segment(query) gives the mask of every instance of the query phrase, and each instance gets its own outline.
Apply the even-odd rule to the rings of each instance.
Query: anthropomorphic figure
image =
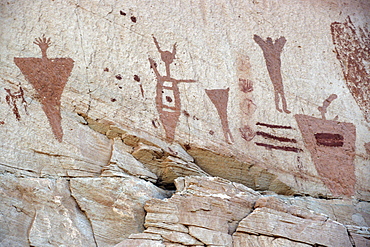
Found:
[[[155,74],[157,79],[156,92],[156,104],[159,115],[160,120],[164,127],[166,134],[166,139],[171,142],[174,140],[176,126],[180,116],[181,112],[181,105],[180,94],[178,86],[178,83],[183,82],[190,83],[196,80],[178,80],[171,77],[170,72],[170,64],[174,61],[176,53],[176,44],[174,44],[172,52],[168,51],[162,51],[158,43],[157,39],[153,36],[154,42],[161,56],[162,61],[165,63],[166,71],[166,75],[162,76],[157,69],[157,65],[153,59],[149,58],[150,65],[153,70]]]
[[[275,94],[275,101],[276,109],[280,112],[284,111],[286,114],[291,112],[287,109],[287,105],[285,97],[281,72],[281,53],[286,42],[286,39],[283,37],[281,37],[274,42],[269,36],[266,41],[257,35],[254,35],[254,39],[256,43],[260,46],[263,52],[265,59],[268,72],[274,88]],[[279,104],[279,94],[281,98],[283,110],[280,109]]]
[[[70,58],[47,58],[47,50],[51,44],[50,38],[42,37],[35,39],[34,43],[40,47],[42,55],[42,58],[23,58],[15,57],[14,61],[25,77],[27,81],[31,83],[37,93],[37,97],[40,101],[42,108],[48,119],[52,129],[53,133],[59,142],[62,142],[63,132],[61,122],[62,118],[61,113],[61,97],[66,84],[74,66],[74,61]]]

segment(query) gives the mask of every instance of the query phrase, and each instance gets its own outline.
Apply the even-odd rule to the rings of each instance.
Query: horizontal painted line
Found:
[[[286,126],[276,125],[264,123],[258,122],[257,121],[256,125],[264,126],[270,128],[275,128],[288,129],[292,129],[292,127],[290,126]]]
[[[285,151],[289,151],[298,153],[299,152],[303,152],[303,150],[295,147],[285,146],[278,146],[262,143],[255,142],[256,145],[258,146],[262,146],[266,148],[267,149],[275,149]]]
[[[296,143],[298,142],[294,139],[287,138],[285,137],[281,137],[269,134],[270,133],[266,133],[261,131],[257,131],[256,134],[257,135],[259,135],[267,139],[272,139],[277,140],[283,142],[287,142]]]

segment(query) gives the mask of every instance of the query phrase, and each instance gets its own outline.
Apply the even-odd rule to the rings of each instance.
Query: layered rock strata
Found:
[[[134,246],[226,246],[233,247],[258,246],[262,247],[273,246],[363,246],[369,245],[368,227],[361,228],[345,225],[331,219],[325,215],[293,204],[289,204],[277,196],[264,196],[240,184],[231,182],[217,177],[187,177],[175,179],[177,191],[172,197],[163,200],[153,199],[146,202],[145,209],[147,213],[145,220],[145,230],[141,233],[131,235],[115,247]]]

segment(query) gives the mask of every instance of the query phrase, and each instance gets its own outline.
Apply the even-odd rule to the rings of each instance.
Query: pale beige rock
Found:
[[[189,229],[183,225],[182,224],[166,223],[156,221],[152,222],[153,221],[146,220],[145,224],[143,225],[146,227],[151,227],[160,228],[168,230],[181,232],[188,233],[189,231]]]
[[[217,176],[239,183],[243,184],[253,189],[260,190],[270,190],[280,194],[285,194],[289,195],[294,193],[294,190],[279,180],[277,176],[271,173],[262,167],[254,165],[252,165],[253,161],[243,162],[232,156],[223,155],[207,149],[193,147],[187,151],[188,153],[193,156],[197,165],[202,169],[213,176]]]
[[[166,245],[161,241],[150,240],[140,239],[127,239],[116,245],[114,246],[117,247],[166,247]]]
[[[239,232],[250,234],[257,234],[269,236],[286,238],[293,241],[301,242],[313,245],[316,244],[327,246],[351,246],[347,230],[342,224],[329,219],[325,221],[319,220],[305,219],[272,209],[264,207],[256,209],[239,223],[237,230]]]
[[[224,179],[211,177],[190,176],[176,179],[177,192],[171,197],[163,200],[157,199],[153,199],[148,201],[145,206],[146,213],[145,224],[147,228],[143,233],[156,234],[160,235],[168,242],[186,245],[229,246],[231,246],[232,240],[231,235],[237,227],[239,221],[251,212],[254,204],[260,194],[242,185],[234,183]],[[145,238],[141,234],[140,238]]]
[[[189,177],[182,177],[175,180],[176,187],[178,192],[184,191],[188,191],[196,195],[204,196],[223,197],[235,197],[247,198],[249,197],[254,199],[257,197],[261,196],[261,194],[248,187],[238,183],[230,182],[229,180],[218,177],[213,177],[205,178],[193,176]]]
[[[215,231],[204,228],[192,226],[189,226],[189,234],[208,246],[210,245],[219,246],[229,247],[233,247],[233,240],[231,236],[227,233],[219,232],[220,231]]]
[[[78,113],[88,122],[89,126],[96,131],[105,135],[111,139],[121,139],[128,147],[135,148],[140,148],[140,146],[151,146],[157,148],[162,149],[166,156],[169,155],[177,157],[187,162],[194,162],[193,157],[188,154],[180,144],[176,143],[169,143],[158,138],[143,131],[138,132],[133,130],[128,131],[127,128],[120,126],[115,123],[111,121],[103,120],[98,119],[98,120],[93,119],[84,113],[80,112]],[[132,150],[125,150],[128,152],[132,153]]]
[[[131,234],[129,237],[129,239],[143,239],[158,240],[162,240],[164,239],[160,236],[162,235],[157,234],[143,233],[138,233],[134,234]]]
[[[235,233],[233,236],[233,240],[234,246],[232,247],[308,247],[313,245],[296,242],[287,239],[281,238],[272,237],[260,235],[259,236],[255,235],[251,235],[242,233]]]
[[[347,231],[348,229],[349,234],[353,241],[355,246],[358,247],[366,247],[370,246],[370,228],[368,227],[362,227],[350,225],[346,225]]]
[[[244,186],[238,186],[238,188],[232,183],[224,179],[209,177],[187,177],[177,179],[175,185],[179,185],[178,192],[169,199],[163,201],[155,200],[150,200],[145,206],[145,210],[147,211],[146,222],[155,223],[155,222],[178,223],[190,226],[196,226],[227,233],[234,231],[238,222],[251,211],[254,201],[259,197],[258,193]]]
[[[101,176],[125,176],[124,174],[130,175],[147,180],[151,182],[157,182],[157,176],[153,173],[148,170],[144,165],[133,157],[130,153],[130,147],[124,144],[121,139],[115,137],[114,141],[111,158],[107,167],[104,167]]]
[[[163,160],[163,156],[165,155],[164,151],[160,148],[159,147],[151,146],[143,144],[139,144],[141,145],[137,147],[132,154],[136,159],[147,166],[149,170],[156,174],[160,176],[161,174],[162,168],[161,163]]]
[[[7,246],[85,246],[89,247],[96,246],[90,222],[79,208],[73,197],[71,197],[69,187],[69,182],[65,179],[25,178],[16,177],[12,175],[1,174],[0,177],[0,226],[0,246]]]
[[[347,86],[340,62],[333,52],[334,46],[330,26],[334,22],[342,23],[349,15],[358,34],[368,26],[368,0],[343,0],[343,5],[327,0],[316,2],[281,0],[278,5],[275,1],[221,1],[215,6],[211,0],[193,2],[188,0],[178,4],[170,4],[164,8],[161,3],[148,4],[139,0],[123,4],[110,0],[94,3],[83,1],[77,5],[70,1],[61,2],[23,1],[6,1],[1,3],[2,19],[1,53],[2,57],[1,73],[0,107],[2,112],[0,137],[3,142],[2,170],[37,176],[99,176],[102,167],[109,164],[110,144],[108,139],[120,138],[128,145],[136,147],[141,143],[160,148],[170,155],[195,164],[212,176],[221,176],[259,190],[272,190],[281,194],[303,194],[332,196],[317,172],[309,150],[305,149],[305,145],[294,115],[303,114],[320,118],[319,106],[332,94],[339,96],[327,109],[326,118],[355,124],[356,130],[356,158],[353,163],[356,183],[354,198],[369,201],[370,196],[368,155],[364,145],[370,142],[369,125]],[[43,34],[54,43],[48,50],[48,58],[73,58],[74,66],[61,96],[61,107],[63,142],[59,143],[54,137],[36,91],[14,62],[14,58],[40,58],[42,54],[33,40]],[[170,52],[177,43],[175,61],[168,66],[172,79],[187,78],[195,83],[179,83],[179,117],[175,124],[175,138],[172,144],[164,141],[166,123],[162,123],[157,97],[157,78],[147,58],[156,61],[159,73],[163,76],[166,68],[159,49]],[[275,40],[284,36],[286,42],[279,57],[281,63],[280,74],[290,114],[279,112],[275,104],[275,91],[266,64],[265,55],[253,38],[254,35]],[[227,119],[221,119],[214,104],[208,99],[205,89],[228,89]],[[240,130],[247,122],[254,135],[254,140],[245,140]],[[19,91],[21,86],[24,93],[24,100],[16,97],[11,104],[6,89],[14,93]],[[277,138],[269,138],[261,133],[292,139],[291,143],[282,142]],[[241,80],[252,82],[247,91],[239,86]],[[290,127],[286,129],[268,128],[260,123]],[[225,121],[233,141],[225,140]],[[14,113],[15,103],[21,116],[18,122]],[[281,148],[266,148],[255,143],[261,143]],[[289,14],[298,11],[304,17],[300,18]],[[283,150],[286,145],[291,145],[295,151]],[[242,106],[250,98],[249,110]],[[214,158],[201,151],[214,152]],[[158,40],[157,48],[153,36]],[[85,117],[84,123],[78,115]]]
[[[145,233],[153,234],[157,234],[163,237],[163,239],[174,243],[178,243],[186,245],[201,245],[202,243],[190,235],[186,233],[182,232],[172,231],[169,230],[152,227],[148,227],[144,232]]]
[[[239,223],[252,209],[253,204],[260,196],[234,183],[241,183],[253,189],[287,195],[307,195],[331,199],[326,201],[292,199],[287,207],[276,201],[268,206],[292,217],[321,222],[320,217],[306,210],[314,211],[346,225],[370,226],[370,166],[369,159],[370,125],[347,85],[347,72],[354,68],[366,78],[369,74],[368,37],[370,0],[312,1],[284,0],[216,0],[192,0],[174,1],[164,4],[160,1],[70,1],[19,0],[15,1],[0,1],[0,113],[0,176],[15,175],[19,181],[5,179],[4,214],[0,214],[6,233],[0,236],[1,245],[49,245],[84,246],[94,243],[92,229],[76,205],[70,209],[68,186],[57,183],[79,177],[76,195],[88,213],[101,221],[92,221],[98,229],[97,240],[111,242],[119,241],[131,232],[118,232],[115,228],[122,217],[136,221],[134,214],[126,214],[125,205],[136,205],[139,218],[143,216],[143,204],[156,190],[153,185],[139,187],[135,182],[123,200],[120,196],[127,180],[133,175],[172,189],[175,178],[183,175],[219,176],[235,182],[231,184],[221,180],[189,179],[177,183],[178,194],[169,200],[152,200],[148,205],[147,226],[184,232],[183,227],[199,227],[232,235]],[[294,116],[297,114],[354,124],[356,137],[351,154],[356,158],[347,165],[356,173],[349,178],[355,191],[347,197],[335,198],[316,169],[313,158]],[[47,51],[48,58],[68,58],[75,62],[61,96],[60,103],[54,110],[61,112],[62,143],[55,138],[43,108],[43,97],[14,62],[14,58],[46,58],[34,41],[43,35],[53,43]],[[334,44],[330,28],[334,22],[341,23],[351,19],[353,23],[352,35],[344,50],[357,52],[348,63],[338,60],[339,44]],[[267,69],[270,61],[253,36],[258,35],[264,40],[287,40],[280,54],[274,54],[276,70]],[[175,105],[177,117],[170,117],[170,123],[165,120],[160,101],[162,89],[167,103]],[[227,91],[227,99],[217,101],[225,111],[221,113],[205,92],[216,89]],[[153,59],[161,76],[169,75],[174,87],[162,88],[148,58]],[[286,100],[289,111],[279,112],[275,100],[276,93]],[[166,127],[173,124],[175,137],[172,143],[165,141]],[[55,84],[46,84],[41,88],[52,95]],[[338,96],[324,112],[329,95]],[[177,245],[167,241],[150,244],[147,238],[146,245]],[[151,171],[147,171],[128,154],[133,152],[138,160]],[[165,62],[171,52],[175,60],[170,65]],[[336,154],[337,147],[328,147],[328,153]],[[108,231],[115,232],[107,239],[102,239]],[[54,194],[67,199],[59,203]],[[248,129],[253,140],[244,137]],[[119,140],[128,145],[121,150]],[[50,77],[48,67],[43,77]],[[355,240],[360,234],[356,231],[352,236]],[[61,223],[68,227],[59,231]],[[101,181],[108,181],[110,185],[102,185]],[[75,234],[77,239],[66,239]],[[31,210],[35,204],[37,214]],[[119,204],[121,199],[129,204]],[[131,239],[139,244],[141,239]],[[278,73],[271,77],[271,71]]]
[[[202,170],[195,164],[191,162],[186,162],[179,158],[171,156],[168,156],[167,158],[163,160],[162,164],[163,168],[162,175],[161,177],[163,181],[173,182],[176,178],[180,177],[191,176],[209,176],[209,174],[208,174]]]
[[[53,137],[52,132],[43,128],[39,129],[36,123],[37,119],[27,119],[32,126],[27,130],[13,129],[13,132],[25,133],[22,135],[10,135],[5,131],[0,130],[0,138],[3,140],[2,145],[0,161],[0,171],[4,171],[26,176],[37,177],[51,177],[55,178],[62,177],[92,177],[100,174],[102,168],[108,164],[111,153],[111,141],[104,136],[94,131],[87,126],[80,124],[81,118],[77,116],[72,116],[67,114],[63,116],[66,130],[64,134],[64,140],[61,144]],[[40,117],[41,120],[45,117],[36,115],[35,118]],[[48,125],[48,122],[42,124]]]
[[[168,247],[181,247],[185,246],[185,245],[173,243],[168,242],[164,242],[165,246]],[[194,246],[193,244],[192,246]],[[201,246],[203,246],[202,244]]]
[[[161,190],[149,182],[133,177],[126,178],[108,177],[100,178],[77,178],[71,179],[71,190],[74,197],[91,222],[96,241],[99,246],[111,246],[118,243],[133,233],[138,233],[144,230],[143,228],[145,213],[143,206],[146,201],[153,198],[162,198],[169,196],[168,192]]]
[[[269,196],[267,197],[262,197],[257,200],[255,204],[254,208],[261,208],[265,207],[273,209],[282,212],[288,213],[294,216],[296,216],[305,219],[310,219],[320,221],[326,221],[328,218],[328,216],[321,214],[316,213],[313,211],[300,207],[293,205],[289,205],[287,204],[282,200],[277,197]]]
[[[210,176],[195,164],[191,162],[172,156],[167,152],[159,147],[153,146],[149,146],[141,143],[138,147],[136,147],[132,155],[139,161],[149,168],[149,170],[158,176],[162,183],[167,184],[172,184],[176,178],[184,176]]]
[[[309,210],[327,215],[331,219],[337,221],[345,225],[370,226],[370,204],[369,202],[354,200],[348,200],[334,199],[328,200],[309,197],[287,197],[278,195],[278,197],[284,201],[288,205],[293,205],[297,206],[301,208],[305,208]]]

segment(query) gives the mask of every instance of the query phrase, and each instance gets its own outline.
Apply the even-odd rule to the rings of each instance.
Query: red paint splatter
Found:
[[[27,103],[24,98],[24,93],[22,87],[21,88],[20,86],[19,91],[12,93],[10,89],[8,89],[4,88],[4,89],[7,93],[6,100],[7,104],[11,107],[12,110],[14,115],[15,115],[17,120],[20,121],[21,117],[20,113],[19,112],[17,104],[17,100],[20,99],[22,103],[27,114]]]

